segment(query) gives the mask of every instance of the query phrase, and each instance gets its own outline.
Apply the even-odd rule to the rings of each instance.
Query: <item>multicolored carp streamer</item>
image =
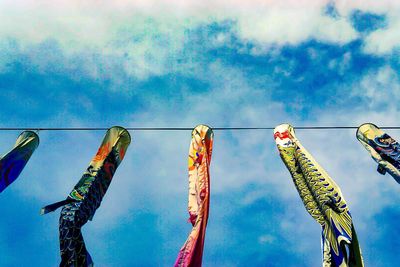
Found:
[[[363,266],[363,261],[356,234],[348,207],[343,197],[340,189],[324,170],[301,144],[295,135],[293,127],[288,124],[281,124],[274,129],[274,136],[281,158],[291,174],[295,185],[306,209],[309,213],[322,227],[323,267]]]
[[[371,123],[365,123],[360,126],[357,130],[356,134],[357,138],[370,154],[373,159],[378,163],[377,171],[383,175],[387,172],[400,184],[400,144],[379,128],[375,125]]]
[[[29,160],[31,156],[38,146],[39,144],[39,139],[38,135],[34,132],[30,131],[23,131],[19,136],[13,149],[5,155],[0,159],[0,193],[8,186],[17,179],[19,175]]]
[[[212,153],[213,137],[213,132],[208,126],[202,125],[198,125],[192,132],[192,138],[189,150],[188,164],[189,176],[189,191],[188,202],[189,220],[193,226],[192,230],[188,238],[180,250],[174,266],[177,267],[198,267],[202,265],[202,260],[204,243],[209,211],[210,183],[210,177],[209,170]]]
[[[40,213],[43,214],[53,211],[59,207],[64,206],[61,212],[59,229],[61,260],[60,266],[67,267],[72,267],[93,266],[93,262],[89,254],[86,249],[81,230],[81,228],[87,221],[92,219],[104,196],[110,184],[114,174],[117,168],[123,159],[131,140],[130,136],[127,130],[121,127],[114,126],[108,130],[98,151],[80,180],[69,195],[66,200],[44,207]]]

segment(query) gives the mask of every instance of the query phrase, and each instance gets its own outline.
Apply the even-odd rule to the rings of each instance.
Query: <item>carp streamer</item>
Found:
[[[20,174],[39,144],[39,137],[35,132],[31,131],[23,131],[19,136],[13,149],[5,155],[0,159],[0,193],[8,186],[17,179]]]
[[[188,164],[189,176],[189,187],[188,204],[189,220],[193,226],[192,230],[183,246],[180,250],[176,261],[174,267],[198,267],[202,265],[202,260],[204,243],[207,223],[209,212],[210,190],[210,175],[209,170],[212,152],[213,138],[213,132],[208,126],[202,125],[198,125],[192,132],[192,138],[189,150]]]
[[[281,158],[291,174],[293,181],[307,211],[322,227],[322,240],[323,262],[323,267],[360,267],[364,266],[356,234],[349,209],[343,197],[340,189],[327,173],[315,160],[308,151],[304,148],[296,137],[293,127],[288,124],[281,124],[274,129],[274,137]]]
[[[45,214],[63,206],[60,217],[59,224],[59,232],[61,260],[60,266],[65,267],[72,267],[93,266],[93,262],[86,248],[81,231],[81,228],[87,221],[92,219],[104,196],[110,184],[114,174],[117,168],[123,159],[131,140],[130,136],[127,130],[121,127],[115,126],[108,130],[98,151],[80,180],[65,200],[55,203],[45,207],[41,210],[41,214]]]

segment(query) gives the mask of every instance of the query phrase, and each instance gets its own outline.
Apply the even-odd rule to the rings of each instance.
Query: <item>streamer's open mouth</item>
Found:
[[[275,127],[274,132],[274,137],[276,144],[281,146],[284,147],[290,147],[294,145],[292,139],[294,135],[292,126],[291,126],[288,124],[282,124]]]

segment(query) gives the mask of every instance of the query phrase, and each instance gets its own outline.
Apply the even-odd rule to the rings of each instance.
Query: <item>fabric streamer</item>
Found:
[[[39,137],[35,132],[31,131],[23,131],[19,136],[13,149],[5,155],[0,159],[0,194],[8,186],[17,179],[20,174],[39,144]]]
[[[123,159],[131,140],[130,136],[127,130],[121,127],[115,126],[108,130],[98,151],[80,180],[69,195],[66,200],[55,203],[45,207],[41,210],[41,214],[45,214],[63,206],[60,217],[59,224],[59,232],[61,260],[60,266],[65,267],[74,267],[93,266],[93,262],[86,248],[81,231],[81,228],[87,221],[92,219],[104,196],[110,184],[114,174],[117,168]]]
[[[188,202],[189,220],[193,227],[191,232],[188,238],[180,250],[174,266],[177,267],[198,267],[202,265],[202,260],[204,243],[209,211],[210,189],[210,175],[209,170],[212,153],[213,137],[213,132],[208,126],[202,125],[198,125],[192,132],[192,138],[189,150],[188,164],[189,176],[189,189]]]
[[[356,135],[358,140],[365,148],[369,152],[371,156],[378,164],[377,171],[383,175],[387,172],[400,184],[400,144],[392,138],[386,133],[382,131],[379,127],[371,123],[362,124],[357,130]]]
[[[281,158],[291,174],[292,178],[307,211],[322,227],[322,240],[323,262],[323,267],[355,267],[364,266],[362,257],[352,219],[349,209],[343,197],[340,189],[325,171],[301,144],[295,135],[293,127],[288,124],[281,124],[274,129],[274,136]]]

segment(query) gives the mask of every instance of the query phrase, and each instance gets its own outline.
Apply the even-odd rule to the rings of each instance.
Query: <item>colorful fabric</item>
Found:
[[[348,266],[353,267],[363,266],[363,262],[356,234],[349,209],[343,197],[340,189],[332,179],[301,144],[295,135],[293,127],[288,124],[281,124],[274,129],[274,136],[281,158],[291,174],[294,183],[306,209],[311,216],[322,226],[322,238],[323,266],[336,267]]]
[[[123,159],[126,151],[130,143],[130,136],[127,130],[121,127],[116,126],[108,130],[98,151],[80,180],[69,195],[66,200],[50,205],[42,209],[42,214],[52,211],[61,206],[64,206],[61,212],[59,224],[61,261],[60,266],[67,267],[72,267],[93,266],[92,260],[86,249],[81,230],[81,228],[87,221],[92,219],[104,196],[110,184],[114,174],[117,168]]]
[[[5,155],[0,159],[0,194],[8,186],[17,179],[20,174],[39,144],[39,139],[38,135],[34,132],[30,131],[23,131],[19,136],[13,149]]]
[[[192,230],[188,238],[179,252],[177,259],[174,266],[177,267],[197,267],[202,265],[202,260],[204,243],[207,223],[209,212],[210,184],[210,175],[209,170],[212,153],[213,137],[213,132],[208,126],[202,125],[198,125],[192,132],[192,138],[189,150],[188,164],[189,176],[189,191],[188,202],[189,220],[193,226]]]
[[[386,133],[380,129],[375,125],[371,123],[365,123],[360,126],[357,130],[356,135],[358,140],[366,149],[370,154],[373,159],[378,163],[378,167],[377,171],[383,175],[387,172],[400,184],[400,144],[392,138]]]

